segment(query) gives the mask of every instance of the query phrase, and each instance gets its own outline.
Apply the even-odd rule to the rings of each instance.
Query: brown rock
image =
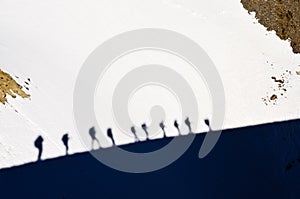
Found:
[[[241,0],[244,7],[249,12],[255,12],[255,15],[259,22],[266,27],[268,31],[274,30],[279,37],[283,40],[289,40],[294,53],[300,53],[300,0]]]
[[[277,99],[277,95],[273,94],[270,98],[271,101],[272,99],[272,101]]]
[[[0,69],[0,102],[4,104],[7,102],[7,95],[9,95],[13,97],[14,99],[18,95],[24,98],[27,98],[31,96],[27,94],[22,90],[22,88],[9,74],[4,72]]]

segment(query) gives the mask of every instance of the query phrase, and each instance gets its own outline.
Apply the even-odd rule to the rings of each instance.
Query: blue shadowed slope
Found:
[[[205,134],[198,134],[191,147],[181,158],[171,165],[159,171],[143,174],[130,174],[117,171],[109,168],[100,163],[88,153],[82,153],[24,165],[0,170],[0,198],[6,199],[13,198],[64,199],[91,198],[107,199],[114,198],[141,198],[145,199],[164,198],[193,198],[214,199],[227,198],[231,199],[276,198],[300,198],[300,158],[300,124],[300,120],[290,121],[242,128],[223,131],[220,139],[211,153],[205,159],[198,159],[198,153]],[[121,147],[131,151],[151,151],[167,144],[172,138],[163,138],[165,139],[138,143]]]

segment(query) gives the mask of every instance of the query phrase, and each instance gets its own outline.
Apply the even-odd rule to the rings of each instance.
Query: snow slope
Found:
[[[293,75],[289,76],[288,90],[284,97],[280,97],[275,105],[265,105],[261,99],[273,92],[274,84],[270,76],[279,76],[287,70],[291,70],[293,74],[300,68],[300,55],[293,54],[288,42],[280,40],[273,32],[268,33],[263,26],[257,24],[255,19],[245,11],[239,1],[230,0],[226,1],[218,0],[206,1],[186,0],[155,0],[151,1],[141,0],[124,1],[120,0],[88,0],[84,2],[76,0],[51,1],[45,2],[34,0],[23,1],[19,0],[1,0],[0,5],[0,68],[21,78],[17,81],[22,84],[27,78],[31,78],[32,82],[30,88],[31,100],[18,99],[9,101],[11,105],[0,106],[0,168],[16,165],[35,160],[37,152],[33,145],[34,140],[39,134],[45,138],[43,158],[57,157],[64,154],[64,149],[60,139],[64,132],[70,132],[70,153],[87,150],[81,143],[73,121],[73,92],[77,75],[83,63],[91,52],[100,44],[115,35],[131,30],[148,27],[153,28],[162,28],[176,31],[189,37],[198,43],[208,54],[214,62],[222,78],[226,97],[226,115],[224,128],[231,128],[271,122],[297,118],[300,116],[299,76]],[[116,138],[117,144],[131,142],[132,138],[125,135],[121,135]],[[109,140],[101,140],[101,144],[105,147],[110,145]],[[210,115],[209,109],[201,116],[206,117]],[[206,131],[202,125],[197,131]],[[169,136],[174,131],[170,128]]]

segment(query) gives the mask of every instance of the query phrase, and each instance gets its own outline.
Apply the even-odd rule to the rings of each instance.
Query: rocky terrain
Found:
[[[255,15],[259,22],[266,27],[268,31],[275,31],[278,36],[283,40],[289,40],[294,53],[300,53],[300,0],[242,0],[242,5],[243,3],[244,8],[248,10],[248,12],[255,12]]]

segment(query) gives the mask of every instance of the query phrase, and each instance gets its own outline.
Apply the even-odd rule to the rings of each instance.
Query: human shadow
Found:
[[[139,138],[137,136],[136,130],[134,126],[132,126],[131,129],[132,134],[134,135],[135,141],[136,142],[140,141],[139,140]]]
[[[178,122],[177,121],[176,119],[174,122],[174,126],[177,130],[179,134],[180,136],[181,134],[181,133]]]
[[[100,143],[97,137],[96,136],[96,132],[95,127],[91,127],[89,130],[89,134],[92,140],[91,143],[91,149],[94,150],[94,142],[97,142],[98,146],[98,148],[102,147],[100,145]]]
[[[62,139],[61,139],[65,147],[66,151],[66,155],[68,155],[69,147],[69,138],[70,140],[68,133],[67,133],[63,135]]]
[[[164,136],[165,138],[166,136],[165,127],[166,127],[164,123],[164,121],[161,121],[159,124],[159,125],[163,132]]]
[[[42,136],[38,136],[36,140],[34,141],[34,145],[38,150],[38,156],[37,161],[41,161],[41,158],[43,150],[43,142],[44,140]]]
[[[114,147],[116,145],[115,142],[113,135],[112,130],[113,129],[109,128],[107,130],[107,135],[111,140]]]
[[[185,120],[185,124],[186,124],[189,130],[189,133],[192,133],[191,123],[189,119],[189,118],[188,116]]]
[[[204,121],[207,126],[208,126],[209,130],[210,133],[212,130],[211,128],[209,119],[205,119]]]
[[[146,124],[147,123],[143,123],[141,126],[141,127],[144,131],[146,135],[146,139],[148,140],[149,139],[149,135],[148,128]]]

